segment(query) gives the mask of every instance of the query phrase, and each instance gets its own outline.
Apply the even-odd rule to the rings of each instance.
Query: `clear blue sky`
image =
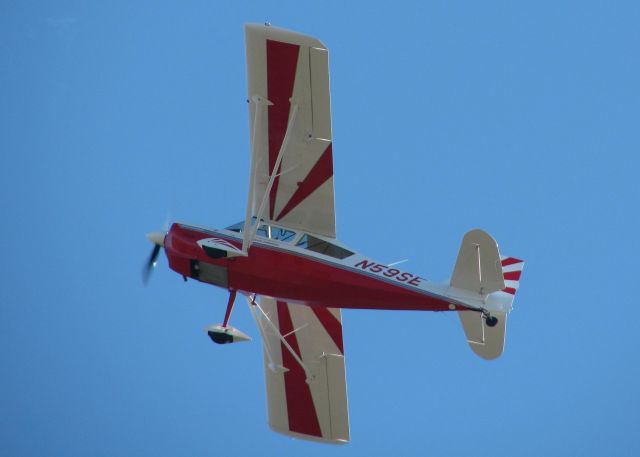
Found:
[[[542,455],[631,456],[640,455],[640,355],[638,285],[639,230],[640,8],[638,2],[555,1],[527,2],[234,2],[59,2],[5,1],[0,7],[0,285],[0,456],[211,456],[215,455],[346,456],[426,455],[441,456],[538,456]],[[449,278],[462,234],[474,227],[486,228],[499,241],[502,252],[528,261],[510,321],[505,355],[494,363],[480,360],[468,349],[455,314],[344,311],[352,444],[339,448],[291,440],[267,430],[260,338],[245,306],[236,308],[231,323],[255,337],[254,343],[216,348],[201,329],[223,319],[226,292],[182,279],[168,269],[163,256],[148,289],[141,286],[140,269],[151,248],[143,234],[161,228],[166,217],[220,228],[243,218],[249,167],[243,22],[264,22],[318,36],[330,49],[338,235],[349,246],[385,263],[408,258],[406,269],[437,281]]]

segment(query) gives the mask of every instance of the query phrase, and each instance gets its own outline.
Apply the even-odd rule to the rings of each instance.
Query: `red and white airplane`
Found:
[[[506,323],[524,264],[521,260],[500,255],[495,240],[479,228],[464,235],[450,283],[444,285],[430,282],[418,275],[376,261],[349,248],[336,240],[328,59],[328,50],[318,39],[269,26],[251,25],[245,26],[251,141],[251,166],[249,192],[245,221],[220,230],[175,222],[168,231],[147,234],[155,245],[145,271],[145,279],[155,265],[160,249],[164,248],[171,269],[183,276],[227,289],[230,294],[223,323],[205,329],[215,343],[245,342],[249,337],[228,323],[237,292],[245,296],[262,337],[269,423],[273,430],[293,437],[330,443],[348,443],[349,431],[341,309],[457,311],[471,349],[482,358],[495,359],[503,352]]]

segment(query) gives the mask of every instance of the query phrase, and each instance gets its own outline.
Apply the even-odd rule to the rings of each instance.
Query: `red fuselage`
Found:
[[[198,245],[197,241],[214,236],[223,239],[239,248],[242,243],[238,236],[180,224],[173,224],[164,241],[164,245],[170,268],[183,276],[235,291],[268,296],[292,302],[297,302],[309,305],[339,308],[446,311],[450,310],[449,301],[409,285],[392,280],[376,277],[366,271],[329,258],[322,259],[318,256],[308,255],[256,238],[246,257],[214,258]]]

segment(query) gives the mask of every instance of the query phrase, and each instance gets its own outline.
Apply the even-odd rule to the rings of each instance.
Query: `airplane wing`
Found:
[[[349,442],[349,428],[345,368],[343,349],[341,314],[339,309],[314,307],[292,304],[261,296],[259,306],[250,304],[263,338],[264,365],[267,395],[269,425],[275,431],[286,435],[309,440],[340,444]]]
[[[274,27],[250,24],[245,26],[249,107],[252,154],[252,166],[248,212],[265,220],[335,238],[335,216],[328,60],[328,49],[317,39]],[[264,211],[258,215],[261,205]]]

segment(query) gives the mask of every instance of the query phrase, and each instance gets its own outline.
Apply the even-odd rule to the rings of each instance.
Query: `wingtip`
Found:
[[[343,438],[330,438],[319,436],[300,433],[285,429],[280,428],[269,423],[269,428],[273,431],[279,434],[286,436],[290,438],[297,439],[325,444],[330,444],[341,445],[348,444],[350,441],[349,437]]]

